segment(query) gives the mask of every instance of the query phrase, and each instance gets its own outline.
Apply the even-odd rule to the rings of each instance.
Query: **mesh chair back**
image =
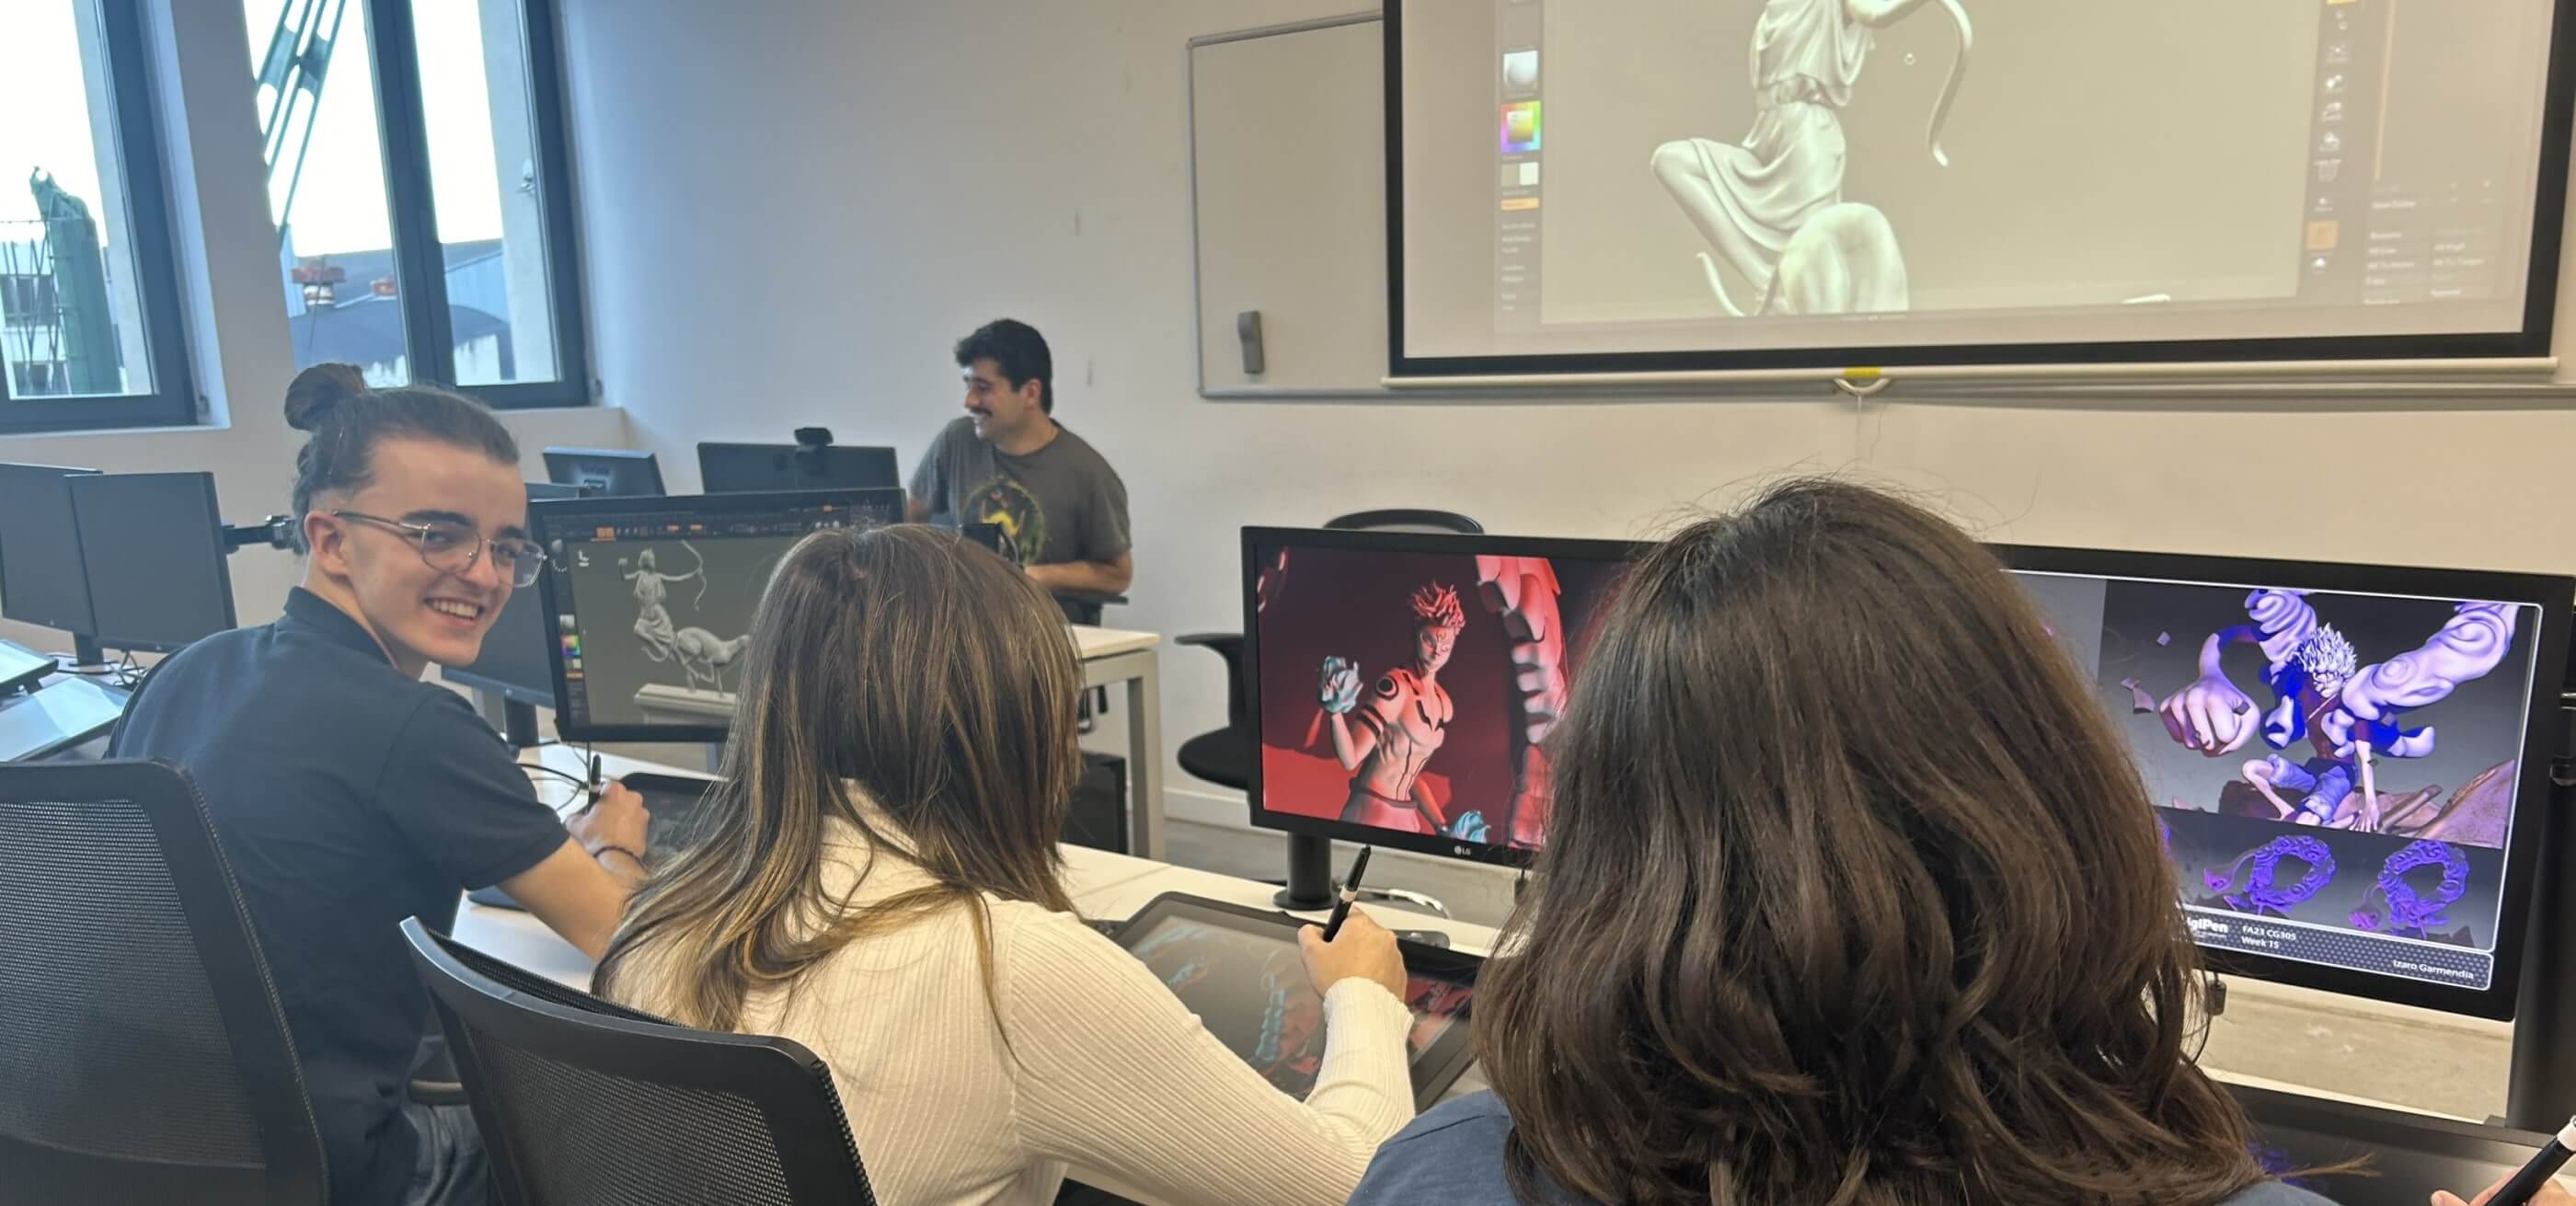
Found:
[[[817,1206],[873,1206],[875,1201],[827,1067],[809,1051],[789,1040],[707,1032],[670,1025],[519,971],[486,975],[498,962],[430,932],[415,918],[402,927],[416,966],[433,997],[492,1163],[496,1190],[511,1206],[679,1206],[707,1202]]]
[[[195,787],[178,768],[156,762],[0,765],[0,1037],[0,1206],[37,1202],[320,1203],[327,1186],[318,1132],[280,1006],[247,914]]]

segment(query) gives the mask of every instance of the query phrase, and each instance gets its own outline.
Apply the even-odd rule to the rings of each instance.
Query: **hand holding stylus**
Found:
[[[1408,986],[1408,977],[1395,937],[1363,912],[1354,910],[1348,914],[1337,935],[1328,942],[1321,927],[1308,924],[1299,930],[1298,941],[1311,982],[1318,993],[1327,993],[1344,979],[1364,979],[1380,984],[1401,1001]]]

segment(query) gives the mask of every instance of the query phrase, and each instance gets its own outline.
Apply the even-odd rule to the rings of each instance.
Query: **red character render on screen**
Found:
[[[1452,835],[1534,849],[1543,844],[1549,817],[1550,793],[1543,741],[1564,710],[1566,693],[1566,639],[1558,602],[1563,590],[1551,561],[1544,557],[1478,556],[1481,595],[1488,610],[1500,617],[1512,643],[1510,652],[1522,726],[1519,736],[1514,797],[1496,835],[1484,833],[1465,813],[1452,828]]]
[[[1438,671],[1449,661],[1466,619],[1455,589],[1434,584],[1415,591],[1410,601],[1416,619],[1415,660],[1411,669],[1394,669],[1379,677],[1363,698],[1359,665],[1338,655],[1323,660],[1319,693],[1338,760],[1345,769],[1356,770],[1341,820],[1395,831],[1427,834],[1448,832],[1448,822],[1439,804],[1421,782],[1424,768],[1442,742],[1455,710],[1451,697],[1437,682]]]

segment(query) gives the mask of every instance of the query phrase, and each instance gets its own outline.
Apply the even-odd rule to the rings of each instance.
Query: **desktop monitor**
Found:
[[[98,470],[23,464],[0,464],[0,618],[83,635],[94,632],[95,622],[73,514],[68,476],[97,476]]]
[[[901,487],[902,483],[895,450],[889,447],[823,445],[809,448],[795,445],[701,442],[696,446],[703,488],[707,493],[845,488],[873,489]]]
[[[211,634],[236,627],[235,611],[227,564],[229,550],[212,473],[200,472],[120,474],[76,477],[70,483],[83,564],[95,616],[94,635],[102,646],[138,652],[172,652]]]
[[[785,554],[805,535],[823,529],[877,527],[902,521],[905,500],[901,490],[832,490],[652,498],[599,498],[550,503],[532,510],[536,537],[548,550],[549,569],[543,580],[544,615],[553,621],[547,646],[558,704],[557,731],[568,741],[721,741],[728,729],[753,615],[770,577]]]
[[[556,706],[541,587],[515,589],[485,637],[477,661],[466,667],[442,667],[441,674],[445,681],[501,696],[506,702],[551,708]],[[530,482],[526,487],[532,515],[539,504],[585,497],[582,487]]]
[[[2187,924],[2216,969],[2262,979],[2493,1018],[2511,1018],[2549,789],[2549,767],[2576,580],[2562,577],[2000,546],[1995,550],[2039,604],[2134,755],[2175,865]]]
[[[665,491],[655,454],[628,450],[586,449],[551,447],[542,450],[548,476],[552,484],[579,487],[594,495],[613,497],[661,496]]]
[[[1249,779],[1252,820],[1257,826],[1489,862],[1521,864],[1544,842],[1549,804],[1541,741],[1561,709],[1591,628],[1642,546],[1624,542],[1409,533],[1248,528],[1243,531],[1245,663],[1260,744]]]

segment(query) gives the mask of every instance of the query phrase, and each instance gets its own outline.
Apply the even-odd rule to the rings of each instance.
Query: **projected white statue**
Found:
[[[1752,131],[1737,145],[1697,137],[1666,142],[1653,153],[1652,170],[1729,267],[1756,289],[1751,307],[1740,307],[1730,295],[1715,259],[1705,252],[1697,256],[1717,302],[1730,316],[1903,311],[1910,303],[1905,265],[1893,228],[1877,207],[1841,198],[1847,150],[1839,112],[1849,104],[1876,29],[1892,25],[1934,0],[1767,0],[1752,45],[1753,84],[1760,109]],[[1958,26],[1960,50],[1930,120],[1926,143],[1936,162],[1948,166],[1939,138],[1963,76],[1974,33],[1961,0],[1937,0]]]

